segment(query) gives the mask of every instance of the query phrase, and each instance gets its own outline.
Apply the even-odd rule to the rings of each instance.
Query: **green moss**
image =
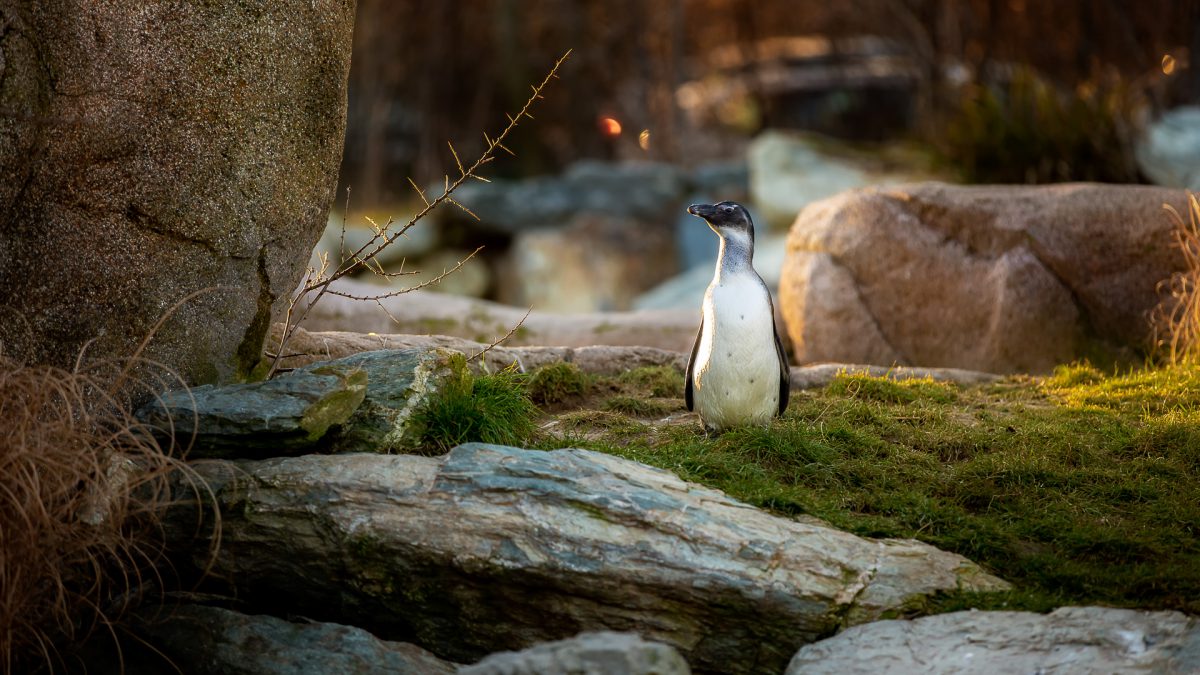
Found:
[[[419,431],[419,447],[426,452],[443,453],[461,443],[476,441],[499,444],[520,445],[533,434],[536,408],[525,393],[523,378],[513,366],[493,375],[473,376],[466,367],[462,355],[452,358],[451,372],[439,389],[413,416],[412,422]]]
[[[995,595],[952,594],[936,598],[912,612],[945,611],[970,607],[1045,610],[1065,604],[1094,604],[1200,612],[1200,420],[1200,368],[1176,368],[1107,375],[1086,366],[1072,366],[1047,379],[1013,378],[992,385],[960,388],[927,380],[894,381],[860,375],[841,376],[823,390],[794,392],[788,414],[765,428],[745,427],[708,439],[697,424],[630,427],[631,419],[613,412],[583,411],[562,416],[553,433],[537,440],[538,447],[587,447],[664,468],[780,514],[810,514],[862,536],[916,538],[967,557],[1016,585],[1013,592]],[[621,396],[637,399],[632,376],[596,384],[618,388]],[[632,410],[646,404],[623,401],[611,407]]]
[[[330,426],[345,423],[362,403],[366,394],[368,379],[366,371],[357,368],[347,374],[335,368],[327,367],[313,370],[314,375],[334,375],[343,383],[341,388],[323,397],[309,406],[302,415],[299,426],[308,433],[308,441],[315,441],[322,437]]]
[[[552,405],[561,403],[571,398],[582,396],[588,385],[588,377],[573,363],[560,362],[541,367],[529,375],[526,381],[526,391],[531,400],[538,405]]]

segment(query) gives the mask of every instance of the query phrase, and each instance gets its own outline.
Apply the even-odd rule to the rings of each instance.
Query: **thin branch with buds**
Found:
[[[432,200],[409,178],[410,183],[425,206],[399,229],[392,231],[393,219],[381,227],[370,221],[374,231],[373,236],[356,250],[347,255],[340,250],[340,259],[332,269],[327,255],[322,256],[319,266],[308,270],[299,291],[289,302],[278,344],[274,350],[267,376],[271,376],[278,372],[281,355],[286,353],[285,346],[316,303],[327,294],[372,301],[383,307],[381,300],[427,286],[458,270],[468,260],[478,253],[478,249],[453,267],[432,280],[416,286],[375,296],[354,296],[330,289],[332,283],[361,270],[368,270],[377,275],[389,278],[415,273],[403,271],[403,263],[399,272],[386,272],[379,262],[378,255],[436,208],[445,203],[450,203],[478,220],[478,216],[451,196],[469,178],[487,181],[476,173],[485,165],[493,161],[498,150],[513,154],[503,143],[523,118],[534,119],[529,111],[537,100],[542,98],[541,92],[546,87],[570,54],[569,49],[554,65],[540,84],[532,87],[532,92],[517,115],[507,115],[508,125],[494,139],[484,132],[485,148],[470,166],[465,166],[453,144],[448,143],[459,175],[453,181],[446,174],[441,194]],[[516,326],[501,341],[516,331]],[[344,242],[344,232],[339,248]]]

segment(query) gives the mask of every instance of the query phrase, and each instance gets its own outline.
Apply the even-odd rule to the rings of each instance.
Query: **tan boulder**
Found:
[[[780,286],[781,309],[797,362],[827,361],[952,367],[1003,373],[1045,371],[1100,348],[1126,355],[1149,344],[1148,314],[1160,299],[1157,284],[1183,268],[1182,257],[1172,242],[1174,223],[1163,210],[1164,202],[1183,209],[1184,192],[1151,187],[1078,184],[1038,187],[1010,186],[955,186],[926,183],[896,188],[849,191],[806,207],[792,226]]]

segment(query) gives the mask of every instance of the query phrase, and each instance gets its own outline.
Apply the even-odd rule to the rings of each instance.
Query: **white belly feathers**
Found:
[[[725,275],[720,283],[714,282],[707,290],[702,307],[703,329],[693,370],[693,388],[694,406],[706,426],[720,429],[743,424],[767,424],[778,410],[780,373],[775,343],[773,317],[766,289],[758,278],[744,275]]]

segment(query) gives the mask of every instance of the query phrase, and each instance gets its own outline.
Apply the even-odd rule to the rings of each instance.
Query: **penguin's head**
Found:
[[[728,201],[724,201],[713,205],[695,204],[688,207],[687,212],[704,219],[712,230],[722,237],[735,236],[746,236],[752,244],[754,237],[754,227],[749,213],[742,205]]]

